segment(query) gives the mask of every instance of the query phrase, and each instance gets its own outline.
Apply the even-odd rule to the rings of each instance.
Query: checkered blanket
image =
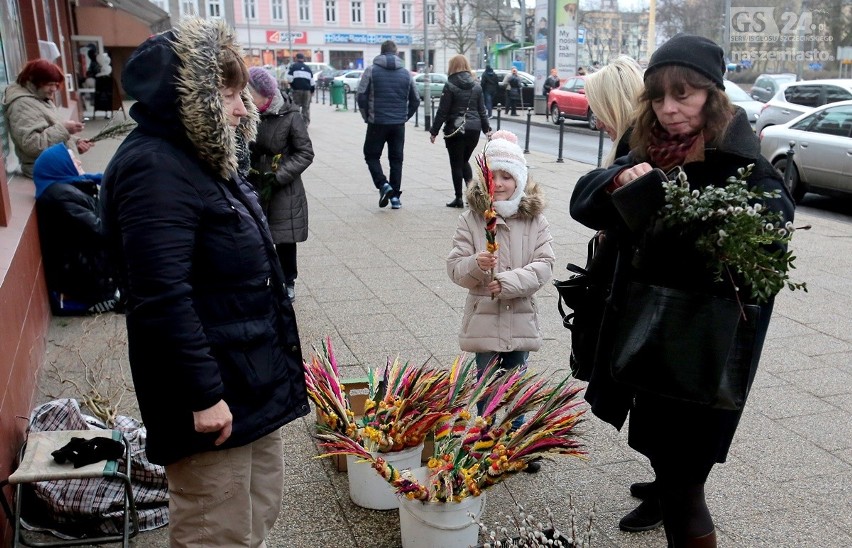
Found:
[[[124,487],[121,482],[104,478],[61,481],[46,481],[31,484],[40,510],[23,517],[26,528],[37,530],[46,530],[65,538],[77,538],[93,534],[119,534],[123,526]],[[114,429],[122,432],[131,444],[131,479],[139,520],[140,532],[164,526],[168,523],[168,498],[167,483],[164,467],[148,462],[145,450],[146,429],[138,420],[118,415]],[[89,430],[106,429],[106,425],[97,419],[82,413],[78,402],[73,399],[58,399],[36,407],[30,416],[29,432],[64,430]]]

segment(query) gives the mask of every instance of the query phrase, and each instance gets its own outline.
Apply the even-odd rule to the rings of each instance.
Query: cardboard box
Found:
[[[364,407],[369,394],[368,383],[366,376],[362,378],[346,379],[342,380],[344,391],[349,397],[350,407],[355,414],[355,418],[359,419],[363,417]],[[421,456],[421,462],[426,463],[433,456],[434,448],[434,440],[431,434],[426,438]],[[347,467],[346,455],[335,455],[332,459],[338,472],[347,472]],[[320,423],[318,417],[316,422]]]
[[[361,378],[343,379],[341,380],[345,394],[349,396],[350,408],[354,413],[356,419],[360,419],[363,415],[364,409],[369,393],[369,386],[366,376]],[[337,471],[347,471],[346,455],[336,455],[331,458],[335,465]],[[321,423],[319,417],[316,418],[317,425]]]

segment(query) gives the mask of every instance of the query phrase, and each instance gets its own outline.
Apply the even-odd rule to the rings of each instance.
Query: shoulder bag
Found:
[[[737,301],[707,294],[630,282],[624,300],[618,307],[612,333],[611,370],[614,379],[635,389],[666,398],[723,410],[739,410],[743,407],[751,385],[756,354],[755,341],[761,310],[757,305],[743,305]]]
[[[616,240],[608,238],[607,232],[601,230],[589,241],[587,259],[585,268],[569,263],[566,268],[572,274],[567,280],[553,280],[558,293],[558,310],[563,320],[563,326],[571,332],[571,350],[569,362],[572,373],[577,380],[589,381],[596,359],[604,312],[611,289],[618,254]]]
[[[450,126],[454,129],[450,134],[445,133],[444,136],[445,139],[452,137],[458,134],[464,135],[465,131],[466,116],[468,111],[474,90],[471,89],[468,102],[464,111],[460,116],[458,115],[449,120]]]

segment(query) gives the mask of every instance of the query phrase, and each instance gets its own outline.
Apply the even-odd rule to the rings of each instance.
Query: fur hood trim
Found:
[[[140,131],[163,138],[196,155],[206,169],[223,178],[230,178],[237,165],[235,131],[228,126],[221,93],[222,78],[218,70],[218,58],[226,47],[240,55],[233,31],[221,20],[207,20],[188,18],[176,28],[149,38],[134,51],[122,70],[122,86],[136,101],[130,111],[131,117],[138,122]],[[242,90],[241,98],[248,113],[236,130],[248,141],[255,139],[258,114],[247,90]]]
[[[240,55],[235,35],[231,28],[221,19],[188,18],[178,26],[173,44],[174,51],[179,60],[176,82],[180,116],[188,137],[195,147],[200,158],[222,177],[226,179],[237,169],[236,140],[234,132],[228,124],[220,89],[223,84],[221,73],[211,68],[218,66],[218,60],[224,50],[229,49]],[[259,116],[248,91],[243,89],[240,96],[249,114],[237,128],[249,143],[256,138],[256,129]]]
[[[538,185],[534,183],[531,179],[528,179],[525,191],[525,195],[521,198],[516,216],[520,218],[532,218],[542,213],[546,206],[546,202],[543,193]],[[466,195],[470,209],[481,214],[485,212],[489,202],[488,195],[481,180],[477,179],[475,182],[469,185],[466,191]]]

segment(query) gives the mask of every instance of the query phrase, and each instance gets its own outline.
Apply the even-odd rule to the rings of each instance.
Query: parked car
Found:
[[[771,125],[782,124],[804,113],[810,112],[816,107],[835,102],[852,99],[852,79],[825,79],[796,82],[783,86],[779,91],[763,108],[756,124],[756,131],[759,132],[764,128]]]
[[[742,107],[747,113],[749,121],[754,127],[764,104],[753,99],[737,84],[726,79],[724,82],[725,87],[725,91],[731,101],[734,105]]]
[[[518,71],[522,86],[521,91],[521,108],[525,108],[532,107],[534,103],[534,92],[535,80],[534,76],[526,72]],[[493,101],[494,105],[500,104],[505,107],[508,103],[506,96],[506,91],[502,86],[498,86],[498,89]],[[494,69],[501,83],[505,77],[512,70],[508,69]],[[475,72],[478,79],[480,79],[485,69],[477,69]]]
[[[575,76],[567,79],[561,87],[551,90],[546,101],[553,121],[557,125],[561,113],[567,118],[573,119],[586,120],[589,129],[596,129],[596,121],[594,115],[589,106],[585,91],[585,76]]]
[[[784,173],[787,161],[786,155],[792,140],[794,153],[789,185],[791,193],[798,203],[808,191],[823,194],[852,194],[852,99],[824,105],[783,124],[767,127],[760,132],[761,152],[780,172]]]
[[[304,62],[311,70],[315,78],[319,72],[324,72],[330,73],[336,70],[333,66],[325,63],[314,62]]]
[[[428,84],[430,97],[441,97],[444,86],[447,82],[448,76],[442,73],[429,73],[428,75],[424,73],[419,73],[414,76],[414,80],[417,91],[421,99],[425,99],[425,92],[428,80]]]
[[[342,71],[331,69],[324,69],[314,74],[314,80],[315,84],[318,89],[329,88],[335,76],[342,74],[347,71]]]
[[[778,74],[761,74],[755,81],[751,89],[750,93],[753,99],[765,103],[775,96],[778,91],[780,86],[790,83],[795,82],[797,78],[795,74],[789,73],[780,73]]]
[[[344,89],[346,93],[354,92],[357,88],[364,70],[346,70],[334,77],[333,80],[338,81],[342,81],[344,85]]]

